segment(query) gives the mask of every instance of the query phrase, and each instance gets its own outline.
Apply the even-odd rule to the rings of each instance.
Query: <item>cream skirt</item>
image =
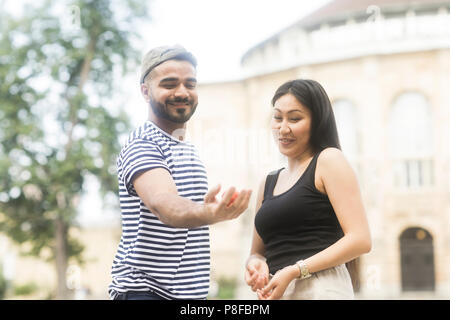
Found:
[[[354,293],[350,275],[345,265],[343,264],[335,267],[314,273],[311,277],[302,280],[296,279],[291,282],[286,289],[284,294],[281,299],[284,300],[335,300],[354,299]]]

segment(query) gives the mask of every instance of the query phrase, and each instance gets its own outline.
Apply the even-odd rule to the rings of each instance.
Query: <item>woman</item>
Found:
[[[371,250],[371,237],[356,177],[350,165],[341,152],[333,111],[327,94],[318,82],[311,80],[294,80],[286,83],[279,87],[272,100],[273,114],[271,125],[280,152],[287,157],[288,166],[272,172],[260,184],[256,206],[255,227],[250,256],[247,261],[245,276],[246,283],[257,293],[259,299],[354,299],[351,278],[344,264]]]

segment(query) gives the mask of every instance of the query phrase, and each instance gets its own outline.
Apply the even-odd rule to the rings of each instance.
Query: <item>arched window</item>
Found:
[[[391,110],[389,121],[389,150],[394,162],[393,167],[394,184],[396,187],[417,188],[430,186],[434,183],[433,172],[433,153],[432,122],[431,109],[426,99],[421,93],[409,92],[401,95],[395,100]]]
[[[425,229],[417,227],[407,229],[401,234],[400,239],[401,263],[402,289],[404,291],[434,291],[435,287],[434,254],[433,239],[430,233]]]
[[[344,99],[340,99],[333,103],[333,110],[335,117],[337,128],[342,149],[342,151],[354,160],[360,152],[360,148],[359,137],[357,127],[358,125],[355,106],[348,100]]]

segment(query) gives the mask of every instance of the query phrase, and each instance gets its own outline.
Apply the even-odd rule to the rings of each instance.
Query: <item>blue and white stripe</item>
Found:
[[[131,133],[117,160],[120,204],[122,216],[122,235],[112,267],[112,282],[109,287],[110,298],[114,299],[118,293],[129,291],[144,291],[151,290],[168,299],[206,299],[209,290],[210,268],[209,226],[189,229],[172,227],[164,224],[147,208],[137,195],[132,183],[134,176],[138,173],[157,168],[163,168],[169,171],[177,187],[179,196],[201,203],[208,189],[207,174],[195,148],[192,144],[180,141],[167,134],[150,121],[146,123]]]

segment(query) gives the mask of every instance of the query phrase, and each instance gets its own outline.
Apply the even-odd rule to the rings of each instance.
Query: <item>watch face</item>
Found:
[[[310,274],[306,264],[305,265],[304,261],[300,261],[296,263],[300,269],[300,274],[301,272],[300,278],[303,279],[307,278],[311,276],[311,274]]]

